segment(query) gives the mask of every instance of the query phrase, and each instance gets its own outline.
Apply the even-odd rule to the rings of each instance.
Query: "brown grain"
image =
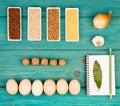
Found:
[[[60,12],[59,9],[50,9],[52,8],[48,9],[48,40],[59,40],[59,31],[60,33],[59,26],[60,23],[59,16],[60,18],[59,13]]]
[[[9,8],[9,18],[8,16],[9,20],[9,39],[18,40],[20,40],[20,32],[21,34],[20,29],[20,9],[18,8]]]

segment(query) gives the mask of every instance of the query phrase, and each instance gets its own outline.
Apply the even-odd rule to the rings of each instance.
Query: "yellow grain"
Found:
[[[79,18],[78,20],[79,16],[78,9],[76,8],[70,9],[72,8],[68,9],[67,7],[66,12],[66,41],[78,41],[79,39]]]

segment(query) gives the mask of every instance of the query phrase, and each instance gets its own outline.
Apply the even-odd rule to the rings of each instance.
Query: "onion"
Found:
[[[110,12],[107,14],[102,14],[104,13],[99,14],[94,17],[93,22],[94,27],[98,29],[102,29],[108,26],[108,25],[110,21],[110,19],[112,15],[112,11],[108,11]]]

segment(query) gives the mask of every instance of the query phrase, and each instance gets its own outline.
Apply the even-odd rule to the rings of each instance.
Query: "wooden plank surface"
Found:
[[[0,35],[0,48],[3,49],[14,49],[18,50],[23,49],[50,49],[65,49],[63,50],[70,49],[86,49],[84,50],[93,49],[99,49],[97,50],[103,49],[105,50],[109,48],[110,47],[114,49],[119,49],[120,43],[120,33],[119,35],[120,29],[120,17],[112,17],[110,25],[106,28],[102,30],[98,30],[93,27],[92,22],[92,18],[80,18],[80,24],[79,22],[80,28],[80,41],[76,43],[76,42],[73,43],[69,42],[65,42],[65,31],[64,27],[65,25],[65,21],[63,17],[61,20],[61,41],[56,43],[57,42],[48,42],[46,39],[46,22],[45,18],[43,18],[42,27],[42,40],[40,41],[28,41],[27,38],[27,18],[24,18],[22,19],[23,27],[22,31],[23,30],[22,34],[23,40],[20,42],[11,42],[7,41],[7,27],[6,18],[0,18],[0,20],[3,20],[0,23],[0,30],[1,28]],[[105,45],[102,47],[94,47],[91,41],[92,39],[95,35],[100,35],[104,37],[105,39]]]
[[[119,102],[120,95],[113,97],[115,99],[110,100],[107,96],[97,96],[99,97],[93,96],[86,96],[85,89],[82,89],[80,94],[76,96],[71,96],[69,93],[63,96],[57,94],[57,93],[53,96],[47,96],[44,94],[41,96],[37,97],[33,97],[33,95],[31,94],[27,96],[24,96],[24,97],[19,94],[12,96],[7,94],[5,90],[5,88],[0,88],[0,95],[1,101],[0,105],[7,104],[5,105],[10,105],[14,106],[19,104],[21,106],[21,105],[24,106],[29,105],[31,106],[31,104],[37,106],[35,105],[46,106],[119,106],[120,100]],[[120,89],[115,89],[117,90],[117,94],[120,94]]]
[[[108,105],[112,106],[114,105],[119,106],[120,104],[119,97],[120,99],[120,64],[119,66],[120,60],[120,4],[120,0],[75,0],[57,0],[59,1],[53,0],[52,1],[46,0],[23,0],[25,1],[17,0],[1,0],[0,3],[0,106],[7,105],[39,105],[44,106],[49,105],[54,106],[73,106],[78,105],[86,106],[101,105],[108,106]],[[111,46],[116,57],[115,71],[116,77],[116,88],[117,94],[111,101],[108,96],[86,96],[86,76],[85,69],[84,58],[86,54],[108,54],[108,50]],[[5,87],[6,81],[11,78],[15,78],[19,83],[22,78],[28,78],[32,81],[36,79],[40,79],[43,81],[50,78],[56,81],[61,78],[65,78],[68,82],[72,79],[76,79],[80,81],[81,85],[81,91],[79,95],[75,96],[70,95],[69,93],[63,96],[58,95],[57,93],[53,96],[49,97],[44,94],[38,97],[35,97],[31,94],[27,96],[22,96],[18,94],[14,96],[7,94]],[[23,40],[20,42],[11,42],[7,41],[7,6],[20,6],[22,9],[22,30]],[[46,8],[49,6],[57,6],[61,8],[61,42],[46,42]],[[30,6],[40,6],[42,9],[42,41],[31,42],[27,40],[27,8]],[[79,18],[80,22],[79,24],[80,28],[80,41],[76,43],[71,43],[65,42],[65,14],[64,12],[66,7],[76,7],[80,9],[80,14]],[[21,63],[22,58],[27,57],[31,58],[35,56],[40,57],[40,58],[44,57],[51,58],[58,58],[56,59],[65,58],[67,61],[67,65],[63,67],[57,66],[53,68],[49,66],[43,67],[40,65],[36,67],[31,65],[26,67],[24,67]],[[111,19],[110,25],[106,28],[102,30],[98,30],[93,27],[92,22],[94,16],[100,12],[108,13],[109,9],[113,11],[113,15]],[[105,45],[101,47],[94,47],[90,40],[96,35],[104,36],[105,40]]]
[[[67,7],[76,7],[80,8],[80,17],[92,17],[98,13],[101,12],[106,12],[110,10],[111,10],[115,13],[112,15],[116,16],[120,16],[119,11],[120,13],[120,5],[119,7],[120,1],[118,0],[98,0],[100,1],[96,0],[71,0],[67,1],[69,0],[64,0],[60,1],[52,0],[50,3],[49,0],[35,0],[31,2],[31,0],[26,0],[22,2],[21,1],[13,0],[12,1],[6,0],[1,0],[0,3],[0,7],[2,7],[0,12],[0,16],[2,16],[2,17],[7,15],[6,12],[6,8],[9,6],[18,6],[22,7],[23,15],[23,16],[27,16],[27,8],[30,6],[38,6],[42,7],[43,12],[43,16],[46,16],[46,7],[51,6],[57,7],[61,7],[62,11],[63,10]],[[64,13],[61,15],[64,16]]]
[[[40,79],[44,80],[50,78],[54,79],[55,81],[61,78],[64,78],[68,80],[68,81],[75,78],[79,80],[80,80],[82,88],[83,87],[85,87],[85,73],[86,75],[85,71],[84,56],[88,54],[108,54],[108,51],[96,51],[98,52],[92,51],[54,51],[4,51],[6,52],[0,51],[0,72],[0,86],[5,86],[5,83],[8,79],[13,78],[14,78],[19,81],[24,78],[30,78],[31,80]],[[65,58],[67,61],[67,65],[63,67],[58,66],[54,67],[49,66],[49,65],[45,67],[40,65],[38,66],[31,66],[33,65],[27,66],[23,66],[21,62],[22,58],[27,57],[29,58],[36,57],[36,56],[40,58],[45,57],[49,59],[52,58],[60,59],[61,58]],[[116,51],[112,52],[114,53],[117,58],[116,57],[116,87],[120,87],[120,81],[119,77],[120,73],[120,67],[118,62],[117,61],[120,61],[120,57],[118,57],[120,53],[120,52]],[[78,74],[79,73],[80,74],[76,75],[76,70]]]

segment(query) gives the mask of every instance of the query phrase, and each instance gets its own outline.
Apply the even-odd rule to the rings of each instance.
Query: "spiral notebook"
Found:
[[[86,58],[86,72],[87,80],[86,78],[87,83],[86,81],[87,87],[86,85],[87,89],[86,87],[87,91],[87,95],[109,95],[109,55],[87,55]],[[98,91],[98,87],[97,87],[95,82],[94,80],[93,69],[95,60],[96,61],[98,61],[100,65],[102,72],[101,70],[102,74],[102,78],[101,83],[102,81],[100,89]],[[112,55],[112,95],[115,95],[116,94],[115,85],[115,57],[116,56]]]

